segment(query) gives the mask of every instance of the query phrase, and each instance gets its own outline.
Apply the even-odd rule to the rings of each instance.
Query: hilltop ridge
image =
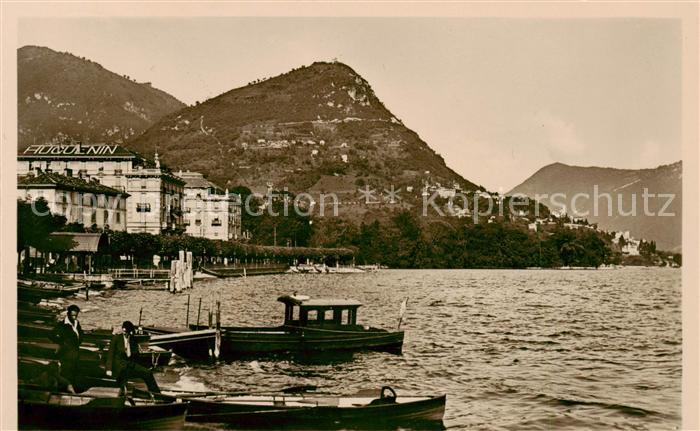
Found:
[[[452,186],[457,183],[463,190],[476,190],[480,187],[463,178],[447,166],[442,158],[386,108],[367,81],[349,66],[338,62],[316,62],[271,78],[258,80],[166,116],[129,144],[133,149],[146,154],[152,153],[157,145],[162,159],[171,166],[203,172],[214,181],[227,186],[244,185],[255,190],[264,189],[269,182],[279,189],[286,187],[294,193],[310,190],[325,176],[340,177],[346,191],[348,183],[360,187],[367,185],[378,187],[411,187],[417,191],[426,182]]]
[[[588,194],[590,199],[579,198],[576,202],[578,211],[591,213],[587,217],[590,223],[598,223],[600,227],[607,230],[628,231],[635,237],[655,240],[660,249],[671,251],[681,251],[682,183],[682,160],[674,163],[646,169],[623,169],[591,166],[585,167],[554,163],[541,168],[525,181],[511,190],[508,194],[522,193],[533,198],[537,195],[548,195],[542,202],[553,210],[562,206],[552,200],[552,194],[563,193],[567,198],[567,204],[577,194]],[[598,215],[594,214],[594,198],[596,189],[599,197],[605,194],[611,195],[613,211],[609,215],[607,198],[600,197]],[[649,198],[648,212],[656,215],[645,215],[643,197],[645,189],[657,197]],[[636,216],[626,216],[620,214],[632,211],[632,198],[636,200]],[[660,194],[671,195],[672,199],[657,196]],[[662,209],[664,214],[674,214],[673,216],[659,215]],[[622,212],[620,211],[618,202],[622,202]]]
[[[49,48],[30,45],[17,49],[18,95],[18,146],[21,150],[34,143],[42,144],[70,139],[81,140],[85,142],[125,142],[138,135],[163,116],[186,105],[164,91],[152,87],[148,82],[138,83],[126,76],[121,76],[106,69],[96,62],[64,52],[57,52]]]

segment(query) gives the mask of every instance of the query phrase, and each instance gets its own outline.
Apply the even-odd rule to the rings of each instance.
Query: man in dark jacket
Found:
[[[134,325],[129,321],[124,321],[122,327],[122,333],[114,335],[111,341],[106,363],[106,368],[108,376],[114,376],[122,391],[123,391],[127,381],[135,378],[143,380],[148,387],[148,391],[160,393],[160,389],[155,380],[151,371],[135,362],[139,349],[133,335],[135,331]]]
[[[79,347],[83,338],[83,332],[80,324],[78,320],[78,316],[80,309],[77,305],[73,304],[67,308],[67,314],[64,320],[58,322],[53,331],[50,338],[59,345],[57,353],[57,357],[60,362],[61,375],[71,383],[68,387],[68,392],[74,392],[74,387],[79,359]]]

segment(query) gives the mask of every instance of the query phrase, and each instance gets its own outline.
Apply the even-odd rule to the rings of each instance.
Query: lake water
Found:
[[[280,325],[284,306],[275,300],[278,296],[295,292],[316,297],[356,298],[365,304],[359,311],[359,323],[386,328],[396,328],[401,300],[410,298],[402,327],[407,333],[402,355],[368,352],[319,363],[268,360],[189,364],[179,363],[155,375],[163,386],[226,391],[233,390],[268,391],[301,384],[315,384],[321,390],[347,394],[384,385],[394,386],[398,393],[448,393],[444,423],[447,428],[506,429],[673,429],[680,426],[681,384],[681,271],[646,267],[608,270],[386,270],[374,273],[339,275],[283,275],[198,281],[190,292],[190,324],[196,320],[198,303],[202,297],[201,323],[206,321],[206,310],[220,298],[224,325]],[[126,319],[136,322],[143,306],[143,324],[184,326],[187,295],[174,295],[161,291],[110,291],[78,303],[83,310],[80,317],[84,328],[116,326]]]

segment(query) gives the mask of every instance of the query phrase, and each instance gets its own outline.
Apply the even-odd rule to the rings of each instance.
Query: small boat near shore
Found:
[[[327,429],[350,428],[359,429],[394,428],[401,426],[418,429],[442,429],[446,399],[446,395],[425,396],[421,395],[397,396],[395,390],[384,386],[379,393],[379,397],[363,395],[351,396],[335,396],[320,394],[221,395],[199,396],[192,394],[174,394],[166,400],[184,399],[190,403],[186,419],[189,422],[221,423],[230,428],[256,428]]]
[[[133,430],[137,429],[160,430],[178,430],[184,427],[187,403],[180,401],[157,401],[142,399],[130,399],[118,396],[119,388],[101,388],[80,394],[71,394],[19,387],[18,395],[18,416],[20,429],[118,429]]]
[[[375,350],[401,354],[404,337],[404,331],[391,331],[357,324],[357,310],[362,304],[356,300],[338,299],[312,299],[307,296],[296,296],[284,295],[277,300],[285,304],[284,325],[276,327],[221,327],[221,337],[220,358],[233,358],[243,356],[282,353],[304,353],[322,351],[344,351]],[[204,329],[204,326],[198,327],[192,329]]]
[[[40,287],[18,284],[17,289],[17,299],[21,301],[37,304],[43,300],[47,300],[61,298],[65,298],[76,295],[81,290],[77,287],[54,288],[44,287]]]

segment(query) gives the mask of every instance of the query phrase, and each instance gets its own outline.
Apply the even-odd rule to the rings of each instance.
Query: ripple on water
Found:
[[[409,296],[408,309],[402,324],[406,337],[403,356],[372,352],[354,353],[332,361],[300,359],[219,362],[187,365],[181,362],[155,376],[161,381],[214,390],[268,391],[301,384],[312,384],[329,391],[348,394],[389,383],[400,392],[448,394],[445,424],[448,428],[493,429],[667,429],[680,426],[681,354],[680,271],[628,268],[615,271],[532,271],[496,270],[384,271],[340,277],[328,275],[282,275],[197,282],[191,294],[190,322],[196,321],[196,305],[202,297],[202,317],[220,299],[224,324],[259,326],[279,324],[284,306],[276,302],[277,296],[295,291],[313,296],[355,298],[365,303],[359,313],[360,323],[395,329],[401,300]],[[84,328],[118,326],[125,318],[136,322],[143,307],[143,324],[184,326],[187,296],[155,291],[108,291],[88,302],[78,299]]]

